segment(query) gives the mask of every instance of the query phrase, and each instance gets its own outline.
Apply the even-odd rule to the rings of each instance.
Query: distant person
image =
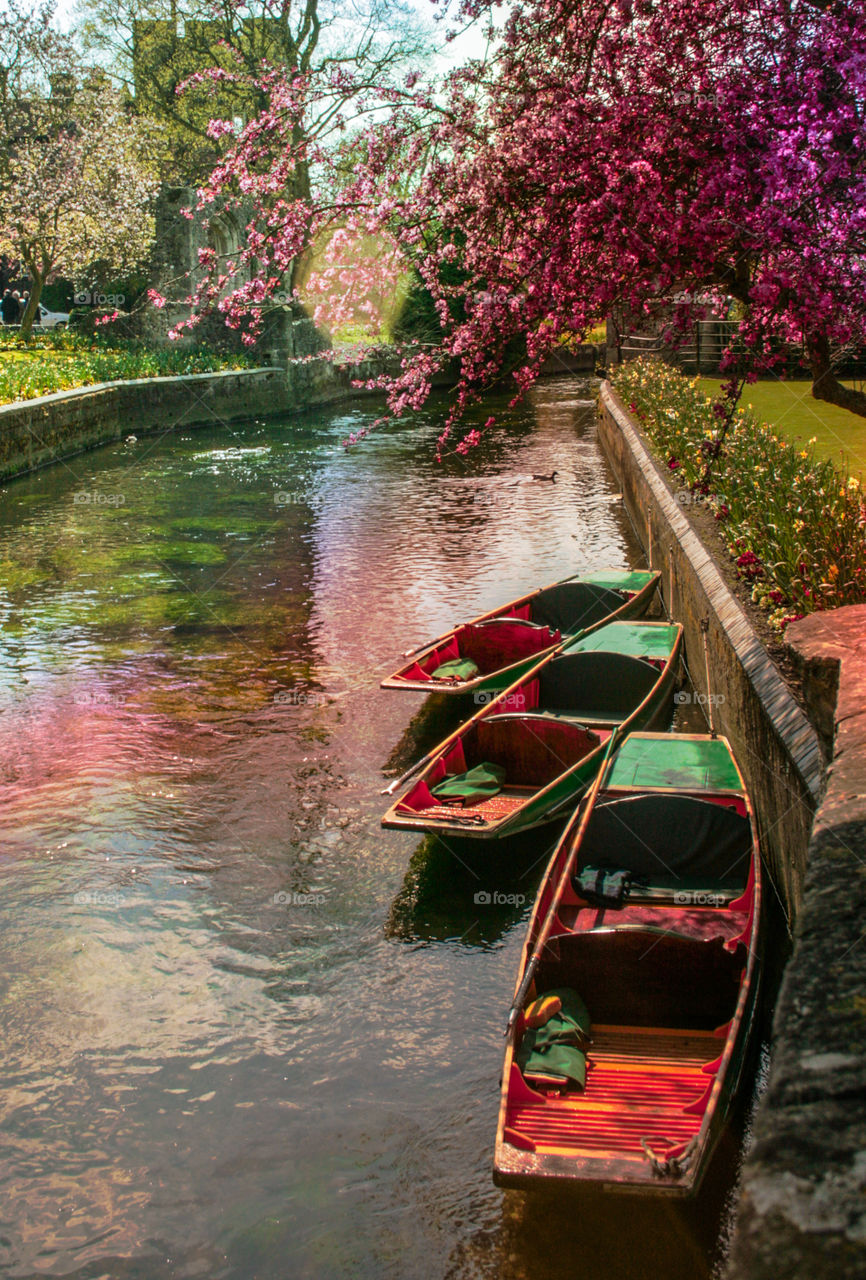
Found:
[[[14,290],[12,295],[18,308],[18,315],[13,323],[20,324],[24,313],[24,307],[22,304],[21,295],[18,290]]]
[[[4,292],[0,304],[0,317],[4,326],[12,326],[18,323],[19,306],[18,302],[13,295],[11,290],[8,287]]]

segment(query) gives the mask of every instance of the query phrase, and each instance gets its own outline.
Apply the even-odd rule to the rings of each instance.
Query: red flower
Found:
[[[670,470],[674,471],[680,468],[681,464],[680,461],[673,457],[668,461],[668,466]]]
[[[736,559],[736,563],[742,574],[748,578],[756,578],[763,576],[763,567],[758,557],[751,551],[746,551]]]

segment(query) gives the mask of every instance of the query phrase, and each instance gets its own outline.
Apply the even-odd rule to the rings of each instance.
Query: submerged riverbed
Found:
[[[526,922],[550,837],[529,839],[519,858],[468,864],[445,847],[379,829],[384,768],[401,769],[449,728],[416,697],[377,689],[404,649],[526,589],[591,566],[643,564],[595,440],[593,408],[574,381],[545,382],[468,461],[434,462],[437,408],[377,432],[348,454],[340,441],[376,418],[370,406],[288,422],[174,433],[101,449],[7,486],[0,501],[0,950],[4,1140],[0,1274],[122,1280],[274,1280],[394,1277],[622,1280],[645,1275],[649,1261],[670,1280],[700,1280],[716,1267],[739,1155],[734,1134],[718,1156],[699,1205],[684,1210],[578,1196],[503,1194],[490,1181],[505,1019]],[[495,891],[513,900],[500,907],[476,902],[476,894]],[[529,478],[556,469],[555,485]]]

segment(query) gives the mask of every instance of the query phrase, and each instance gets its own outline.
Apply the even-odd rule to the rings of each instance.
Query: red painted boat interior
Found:
[[[521,611],[508,617],[459,627],[451,637],[423,658],[415,662],[399,673],[399,678],[409,681],[428,681],[435,684],[435,672],[443,663],[458,659],[468,659],[475,663],[480,673],[486,675],[543,652],[560,642],[561,632],[544,626],[528,625]]]
[[[602,736],[573,723],[526,716],[502,718],[492,714],[478,721],[442,756],[436,760],[424,778],[418,781],[397,804],[399,812],[421,812],[435,807],[442,818],[450,811],[484,814],[489,818],[504,800],[507,809],[518,807],[534,792],[551,782],[599,746]],[[506,771],[505,783],[500,795],[470,802],[463,806],[443,805],[430,791],[447,774],[459,774],[484,762],[502,765]],[[514,789],[524,789],[521,797],[514,796]]]

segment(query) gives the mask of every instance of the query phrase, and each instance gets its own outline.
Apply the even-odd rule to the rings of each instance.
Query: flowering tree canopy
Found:
[[[369,288],[373,276],[412,262],[433,295],[442,328],[442,345],[408,354],[401,377],[387,384],[394,412],[422,402],[433,374],[447,360],[460,367],[454,414],[510,368],[523,389],[565,334],[580,335],[617,305],[641,314],[677,293],[687,298],[712,290],[740,301],[744,345],[757,361],[780,339],[802,342],[813,370],[815,394],[866,414],[866,396],[842,387],[832,369],[836,353],[866,341],[866,0],[523,0],[510,6],[489,59],[454,70],[438,91],[415,75],[364,90],[351,121],[334,112],[343,134],[337,146],[298,136],[299,123],[343,86],[340,67],[319,76],[266,73],[257,79],[269,105],[232,145],[200,194],[203,206],[217,198],[255,202],[244,267],[255,266],[255,279],[230,292],[238,264],[206,259],[198,306],[219,305],[230,323],[256,325],[260,309],[310,242],[336,246],[339,261],[325,264],[348,287]],[[347,241],[375,238],[394,249],[362,259],[354,280],[346,269]],[[494,20],[491,0],[461,0],[460,16]],[[294,174],[302,164],[311,175],[310,197],[292,196]]]
[[[118,96],[102,76],[93,73],[82,86],[77,83],[70,50],[51,33],[42,16],[23,11],[8,32],[8,48],[21,50],[20,58],[7,60],[0,117],[0,250],[23,260],[31,282],[30,298],[21,323],[24,336],[30,332],[44,284],[58,271],[76,279],[98,259],[119,270],[136,265],[144,255],[152,235],[152,219],[147,210],[155,185],[147,163],[146,137],[138,123],[129,119]]]

